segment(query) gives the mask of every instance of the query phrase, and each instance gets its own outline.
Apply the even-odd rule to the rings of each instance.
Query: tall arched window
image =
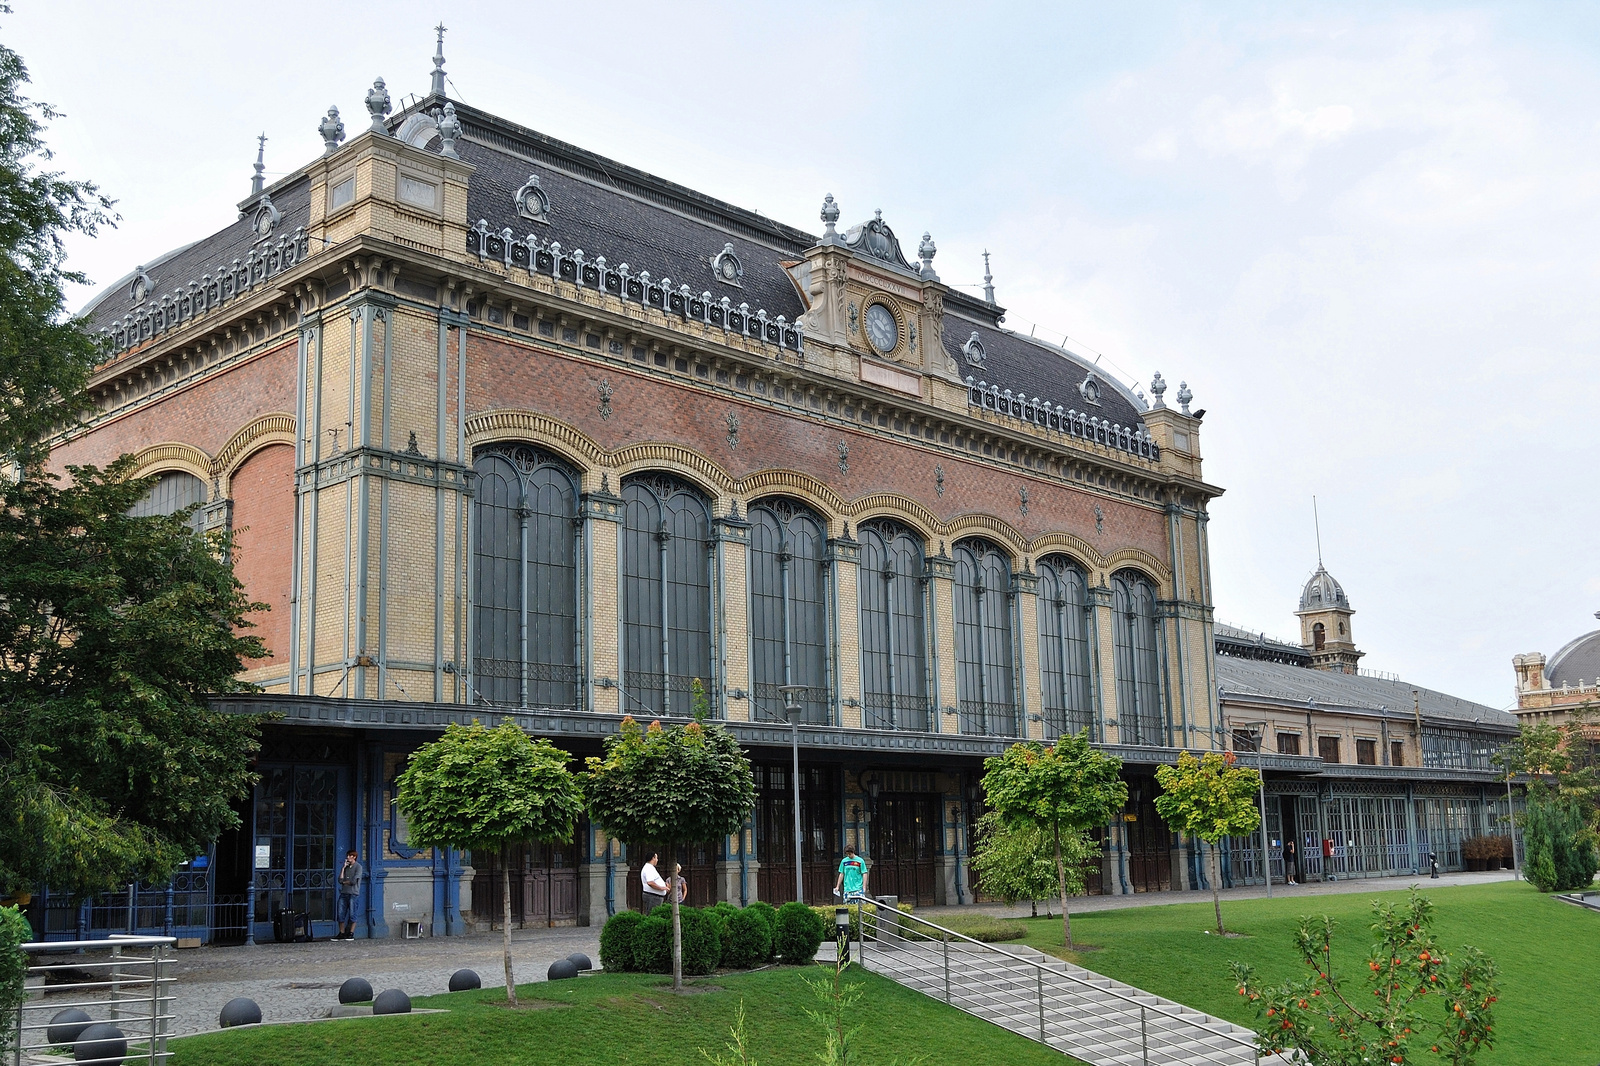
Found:
[[[170,515],[189,507],[206,502],[207,494],[205,484],[201,478],[183,471],[166,471],[157,475],[155,483],[147,494],[127,512],[132,517],[150,517]],[[203,518],[198,508],[190,518],[190,524],[197,532],[203,529]]]
[[[961,732],[980,735],[1017,736],[1012,645],[1012,603],[1010,558],[995,545],[975,537],[954,545],[955,572],[954,617]]]
[[[1323,651],[1326,641],[1326,629],[1323,623],[1318,622],[1313,625],[1313,642],[1315,651]]]
[[[1075,734],[1093,725],[1093,695],[1090,671],[1089,627],[1092,623],[1087,594],[1087,579],[1082,569],[1062,555],[1039,560],[1037,594],[1042,695],[1045,740]]]
[[[578,702],[577,484],[575,473],[561,460],[529,445],[496,445],[476,452],[473,543],[474,700],[504,705],[573,708]]]
[[[1155,746],[1165,744],[1164,716],[1161,704],[1162,689],[1158,652],[1158,627],[1155,608],[1156,595],[1154,586],[1144,575],[1132,570],[1124,570],[1112,575],[1117,713],[1121,743]]]
[[[785,718],[783,685],[805,686],[793,694],[807,724],[829,723],[827,663],[828,633],[825,605],[826,567],[824,554],[825,526],[812,512],[786,500],[772,500],[750,506],[750,649],[756,719],[782,722]]]
[[[859,585],[864,726],[868,728],[928,731],[934,729],[927,693],[924,618],[925,557],[922,542],[903,526],[887,520],[873,520],[859,526]]]
[[[633,476],[623,481],[624,519],[622,532],[620,597],[623,638],[623,711],[687,716],[692,713],[692,687],[698,678],[711,696],[710,510],[704,496],[692,486],[669,475],[655,473]]]

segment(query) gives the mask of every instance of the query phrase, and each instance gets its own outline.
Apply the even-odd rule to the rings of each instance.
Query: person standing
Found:
[[[840,864],[834,892],[836,896],[842,894],[844,902],[865,899],[868,872],[866,864],[858,855],[854,845],[846,845],[845,855]]]
[[[357,902],[364,870],[357,857],[357,851],[352,848],[347,851],[344,863],[338,875],[338,890],[336,916],[336,924],[339,930],[333,939],[353,940]]]
[[[1283,861],[1287,884],[1292,886],[1297,885],[1298,868],[1297,863],[1297,850],[1295,842],[1292,837],[1285,837],[1283,845]]]
[[[669,888],[657,870],[658,853],[651,851],[640,873],[643,892],[641,910],[644,915],[648,915],[654,908],[665,900]]]

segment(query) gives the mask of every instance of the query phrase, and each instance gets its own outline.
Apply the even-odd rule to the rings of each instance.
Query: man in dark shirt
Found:
[[[364,870],[358,860],[356,849],[350,849],[346,855],[345,862],[338,875],[338,890],[336,920],[339,930],[333,939],[353,940],[357,902]]]

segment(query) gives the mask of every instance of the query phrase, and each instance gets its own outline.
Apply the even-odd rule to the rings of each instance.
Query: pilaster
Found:
[[[1013,630],[1015,637],[1018,683],[1017,688],[1019,735],[1029,740],[1042,740],[1044,736],[1042,685],[1039,651],[1037,576],[1027,569],[1012,576]]]
[[[751,711],[750,693],[752,684],[748,634],[749,601],[748,572],[750,523],[739,515],[739,500],[733,499],[728,514],[713,519],[714,557],[718,594],[713,603],[716,635],[715,655],[720,665],[720,691],[713,696],[717,715],[726,719],[748,722]]]
[[[928,615],[929,619],[928,654],[934,684],[930,696],[935,710],[937,732],[958,733],[960,729],[956,658],[954,647],[954,603],[955,583],[954,562],[944,553],[942,543],[940,555],[927,558],[926,578],[928,593]]]
[[[1087,593],[1090,609],[1089,623],[1098,739],[1102,744],[1120,743],[1120,730],[1117,723],[1118,707],[1117,701],[1113,605],[1113,594],[1108,585],[1088,587]]]
[[[835,688],[833,696],[835,718],[846,728],[861,728],[863,720],[861,703],[863,696],[860,662],[861,652],[859,588],[859,543],[849,537],[846,526],[845,536],[829,539],[827,547],[831,579],[831,625],[836,636],[833,649]]]
[[[623,516],[621,497],[611,492],[610,473],[602,473],[598,485],[582,495],[580,505],[583,524],[583,574],[586,610],[581,612],[584,628],[585,661],[588,667],[586,682],[586,703],[591,710],[602,713],[619,714],[620,702],[619,679],[621,675],[618,589],[619,531]],[[593,480],[595,475],[590,472],[585,481]]]

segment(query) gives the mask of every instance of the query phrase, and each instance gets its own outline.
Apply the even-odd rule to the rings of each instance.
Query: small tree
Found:
[[[1256,796],[1262,780],[1256,771],[1237,765],[1234,753],[1207,752],[1199,759],[1185,751],[1175,766],[1160,766],[1155,775],[1164,792],[1154,800],[1158,812],[1167,825],[1190,837],[1203,840],[1211,845],[1211,883],[1218,934],[1225,932],[1220,909],[1220,860],[1216,848],[1223,837],[1251,833],[1262,824]]]
[[[976,840],[971,863],[984,892],[1012,905],[1022,899],[1032,902],[1037,917],[1036,901],[1052,899],[1057,891],[1057,871],[1055,866],[1052,834],[1029,824],[1009,829],[996,811],[989,811],[976,824]],[[1090,863],[1101,857],[1101,846],[1086,830],[1074,829],[1062,833],[1062,850],[1069,896],[1085,893]]]
[[[1062,903],[1064,947],[1071,947],[1067,861],[1062,838],[1106,823],[1127,801],[1127,785],[1120,779],[1121,761],[1091,748],[1086,730],[1075,736],[1063,736],[1051,748],[1032,741],[1012,745],[1003,755],[987,759],[983,786],[989,803],[1007,828],[1033,827],[1051,835],[1059,897]]]
[[[1358,983],[1335,972],[1331,950],[1336,923],[1330,918],[1302,917],[1295,941],[1302,959],[1315,976],[1270,987],[1256,984],[1251,967],[1233,963],[1239,994],[1256,1003],[1261,1020],[1257,1045],[1263,1056],[1288,1051],[1291,1058],[1311,1066],[1368,1066],[1375,1063],[1406,1063],[1427,1052],[1454,1066],[1470,1066],[1479,1051],[1492,1047],[1493,1006],[1497,998],[1494,962],[1474,948],[1464,947],[1454,961],[1440,950],[1432,932],[1432,902],[1413,891],[1409,902],[1398,907],[1374,901],[1376,939]]]
[[[756,798],[750,765],[736,739],[721,726],[694,721],[669,727],[653,721],[647,730],[627,715],[618,734],[607,739],[603,758],[588,758],[583,786],[591,820],[611,836],[630,841],[660,841],[668,845],[669,862],[674,862],[679,842],[720,838],[738,831]],[[682,935],[677,878],[669,872],[673,936],[673,990],[682,991]]]
[[[1588,888],[1593,881],[1597,868],[1597,858],[1593,835],[1585,823],[1577,800],[1553,794],[1537,783],[1530,793],[1525,815],[1525,874],[1529,882],[1543,892],[1557,892]]]
[[[509,854],[512,845],[537,840],[551,842],[570,839],[583,807],[577,779],[566,769],[570,756],[544,738],[533,739],[509,719],[491,731],[475,720],[470,728],[451,723],[441,738],[414,751],[398,781],[396,802],[408,823],[412,845],[486,850],[498,853],[502,870],[503,941],[507,999],[514,1006],[517,1001],[511,952],[511,916]]]

